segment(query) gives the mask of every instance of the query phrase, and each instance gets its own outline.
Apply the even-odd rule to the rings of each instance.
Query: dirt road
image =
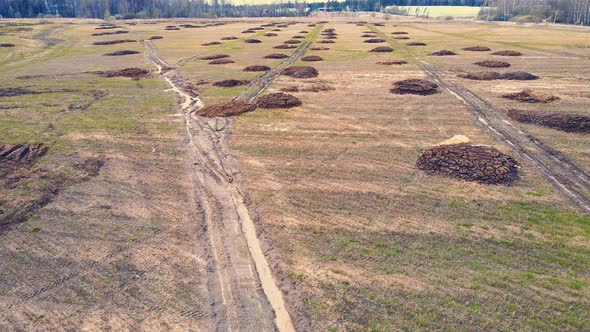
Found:
[[[445,75],[436,67],[422,60],[408,48],[373,26],[368,26],[383,38],[400,50],[426,73],[428,77],[464,103],[477,120],[478,125],[482,127],[497,139],[506,143],[530,166],[535,168],[544,175],[557,190],[573,200],[583,210],[590,215],[590,199],[584,194],[590,192],[590,175],[586,173],[565,156],[516,126],[499,110],[487,100],[466,88],[456,83],[450,82]]]
[[[157,67],[159,72],[178,95],[180,108],[184,117],[187,143],[191,146],[191,156],[193,163],[193,185],[197,205],[200,209],[198,222],[207,230],[202,233],[206,235],[208,267],[208,283],[210,298],[212,327],[219,331],[295,331],[294,324],[286,309],[282,293],[275,281],[258,239],[255,225],[250,215],[242,193],[238,170],[228,151],[227,139],[232,119],[207,119],[196,116],[194,112],[205,106],[199,97],[183,89],[184,80],[175,70],[158,56],[156,48],[150,41],[144,41],[148,59]]]

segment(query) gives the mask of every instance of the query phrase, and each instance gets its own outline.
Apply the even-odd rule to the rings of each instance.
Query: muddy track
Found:
[[[251,102],[255,100],[257,96],[261,94],[272,82],[275,78],[279,76],[284,69],[292,65],[300,59],[306,54],[315,38],[315,37],[307,39],[287,58],[269,71],[262,75],[257,77],[244,87],[244,90],[242,94],[234,99],[244,101]],[[320,24],[313,29],[309,34],[312,36],[324,26]]]
[[[159,72],[179,97],[179,105],[184,117],[184,126],[192,162],[195,199],[200,211],[198,222],[204,226],[203,242],[208,244],[205,248],[208,262],[208,285],[211,310],[211,319],[212,329],[218,331],[295,331],[291,317],[286,309],[282,293],[275,281],[257,236],[256,228],[244,199],[240,182],[235,180],[239,173],[236,162],[229,155],[227,140],[232,119],[209,119],[196,116],[195,112],[204,106],[200,97],[183,90],[183,79],[175,70],[158,56],[156,48],[149,40],[142,41],[147,49],[146,56],[157,67]]]
[[[416,54],[373,26],[368,26],[393,45],[407,54],[408,59],[412,61],[417,65],[434,81],[464,103],[477,120],[478,125],[482,127],[498,140],[506,143],[529,165],[541,172],[557,190],[573,200],[580,209],[590,215],[590,199],[586,195],[590,190],[590,175],[577,166],[563,154],[549,147],[542,142],[513,124],[507,116],[487,100],[459,84],[445,79],[445,75],[436,67],[420,59]]]

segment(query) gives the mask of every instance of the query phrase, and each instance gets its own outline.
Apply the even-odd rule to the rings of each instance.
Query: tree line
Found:
[[[506,20],[522,22],[541,22],[541,21],[558,23],[582,25],[590,25],[590,0],[486,0],[484,4],[485,8],[480,12],[479,19],[494,20]]]

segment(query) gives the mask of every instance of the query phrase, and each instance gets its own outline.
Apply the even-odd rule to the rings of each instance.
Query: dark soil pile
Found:
[[[330,50],[330,48],[326,47],[312,47],[314,48],[310,48],[310,50],[319,51],[326,50]]]
[[[560,98],[556,96],[549,94],[536,93],[529,89],[526,89],[520,92],[507,94],[502,95],[503,98],[514,100],[521,102],[530,103],[548,103],[559,100]]]
[[[463,48],[463,50],[468,51],[476,51],[480,52],[487,51],[491,51],[491,49],[487,47],[479,46],[472,46],[474,47],[469,47]]]
[[[279,32],[283,30],[280,29],[272,29],[271,31]]]
[[[246,43],[260,43],[263,41],[256,39],[247,39],[243,41]]]
[[[476,65],[484,67],[497,68],[506,68],[511,66],[511,64],[507,62],[502,61],[490,60],[484,60],[486,61],[482,61],[474,63]]]
[[[125,43],[132,42],[136,42],[136,40],[128,39],[124,39],[126,40],[118,40],[104,41],[94,42],[93,45],[111,45]]]
[[[292,37],[294,39],[304,39],[307,37],[303,36],[297,35]]]
[[[27,144],[5,145],[0,145],[0,165],[4,166],[9,164],[16,165],[29,165],[33,163],[37,158],[44,156],[49,149],[41,143],[34,144]]]
[[[295,78],[313,78],[318,76],[319,74],[317,70],[315,68],[307,66],[294,66],[284,69],[281,73],[281,74]]]
[[[422,42],[409,42],[411,43],[407,43],[406,45],[411,46],[424,46],[428,45]]]
[[[172,27],[166,27],[165,30],[172,31],[180,30],[180,28],[171,26]]]
[[[381,27],[386,26],[382,23],[373,23],[374,26],[378,26]]]
[[[516,160],[492,147],[484,146],[479,146],[464,143],[460,144],[455,144],[438,146],[423,152],[419,157],[416,164],[417,168],[427,173],[486,184],[511,184],[518,179],[519,164]]]
[[[298,47],[293,45],[281,44],[283,45],[279,45],[272,47],[275,49],[293,49]]]
[[[439,93],[438,86],[437,84],[426,80],[420,79],[408,79],[400,81],[394,83],[394,88],[389,91],[396,94],[405,94],[426,95],[430,95],[434,94]]]
[[[290,39],[292,40],[288,40],[283,43],[288,44],[297,44],[301,43],[301,41],[299,40]]]
[[[257,31],[264,30],[264,28],[262,27],[255,27],[253,28],[248,29],[250,30]]]
[[[313,55],[309,55],[311,56],[306,56],[302,58],[301,57],[301,61],[311,62],[316,61],[323,61],[323,58],[319,57],[321,56]]]
[[[129,31],[119,30],[120,31],[109,32],[93,33],[92,36],[99,36],[110,35],[125,34],[129,33]]]
[[[408,34],[408,32],[398,31],[394,32],[390,33],[392,34],[397,35],[403,35]]]
[[[254,111],[258,107],[254,104],[238,101],[230,101],[205,107],[198,111],[196,114],[203,117],[223,117],[236,116],[248,112]]]
[[[36,91],[20,88],[0,88],[0,97],[10,97],[22,95],[27,95],[40,94],[43,92]]]
[[[10,48],[15,47],[15,44],[7,43],[0,43],[0,47],[6,48]]]
[[[568,132],[590,133],[590,117],[586,116],[563,113],[526,110],[511,109],[507,112],[509,117],[519,122],[539,125],[556,129]]]
[[[213,60],[225,58],[229,58],[230,56],[231,55],[223,54],[212,54],[214,55],[202,56],[204,57],[199,57],[198,60]]]
[[[503,51],[498,51],[490,54],[493,54],[491,55],[508,56],[521,56],[522,54],[521,52],[509,50],[501,50]]]
[[[403,36],[397,36],[399,37],[394,37],[394,39],[399,40],[409,40],[410,38],[411,37]]]
[[[323,39],[325,40],[321,40],[316,43],[319,43],[323,44],[327,44],[336,43],[332,40],[329,40]]]
[[[407,64],[407,62],[402,60],[386,60],[384,61],[380,61],[376,62],[376,64],[385,65],[400,65]]]
[[[239,38],[232,36],[228,36],[230,37],[222,37],[221,40],[236,40]]]
[[[393,48],[385,46],[379,46],[377,47],[372,49],[370,52],[393,52]]]
[[[263,108],[286,108],[295,107],[301,105],[301,101],[296,97],[292,95],[284,93],[273,93],[262,96],[257,102],[257,106]]]
[[[372,38],[377,37],[376,35],[372,34],[364,34],[360,36],[363,38]]]
[[[271,54],[264,56],[264,58],[269,59],[281,59],[288,58],[289,56],[285,54],[279,53],[275,53]]]
[[[494,80],[499,79],[499,78],[501,74],[497,72],[485,71],[481,72],[472,72],[460,74],[457,76],[459,77],[467,79],[476,80]]]
[[[326,40],[330,40],[339,39],[335,36],[331,35],[329,36],[324,36],[323,38]]]
[[[275,33],[269,33],[271,32],[264,34],[264,36],[268,37],[272,37],[277,36],[279,35]]]
[[[256,33],[256,31],[250,30],[247,30],[240,32],[244,34],[249,33]]]
[[[264,71],[268,71],[272,69],[268,66],[262,65],[252,65],[244,68],[243,71],[254,72]]]
[[[122,51],[117,51],[109,53],[104,54],[104,56],[122,56],[126,55],[139,54],[140,52],[132,50],[120,50]]]
[[[304,31],[300,31],[299,33],[304,34],[310,33],[308,31],[302,30]]]
[[[213,85],[217,87],[234,87],[244,85],[249,83],[249,81],[245,80],[241,80],[229,79],[227,80],[219,81],[214,83]]]
[[[221,42],[213,41],[214,42],[210,42],[201,44],[203,46],[207,46],[218,45],[222,44]]]
[[[104,77],[126,77],[131,78],[135,80],[139,80],[141,78],[149,76],[150,72],[149,70],[133,67],[127,68],[120,70],[97,71],[91,73]]]
[[[517,71],[513,72],[509,72],[501,74],[499,78],[501,79],[508,80],[535,80],[539,78],[538,76],[522,71]]]
[[[235,63],[235,61],[230,59],[225,58],[223,59],[219,59],[213,60],[209,62],[207,63],[211,65],[215,65],[226,64]]]
[[[433,52],[428,55],[435,56],[451,56],[456,55],[456,53],[452,51],[446,50],[442,50],[434,52]]]
[[[152,36],[148,39],[151,40],[156,40],[163,39],[163,37],[161,36]]]
[[[118,26],[103,26],[95,28],[95,30],[104,30],[118,28]]]
[[[374,38],[365,40],[364,39],[364,43],[384,43],[385,41],[385,40],[378,38]]]

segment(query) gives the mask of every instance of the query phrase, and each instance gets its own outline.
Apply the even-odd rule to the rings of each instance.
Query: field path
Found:
[[[232,119],[209,119],[196,116],[195,112],[204,106],[200,97],[183,89],[184,79],[168,64],[157,55],[157,50],[151,41],[144,40],[148,59],[157,67],[159,72],[179,97],[179,105],[182,113],[193,166],[195,199],[200,208],[199,215],[206,235],[205,243],[209,244],[207,251],[211,316],[211,321],[215,331],[295,331],[293,322],[285,307],[283,296],[274,279],[258,238],[256,228],[244,199],[242,188],[239,180],[239,171],[228,151],[227,139]]]
[[[472,115],[477,119],[477,123],[497,139],[510,145],[517,154],[531,166],[541,172],[557,190],[573,200],[583,210],[590,215],[590,199],[585,195],[590,192],[590,175],[578,167],[564,155],[548,146],[528,133],[515,126],[506,116],[491,103],[465,87],[447,80],[444,74],[437,67],[422,60],[409,49],[378,29],[372,26],[368,26],[390,43],[407,54],[407,58],[411,60],[423,70],[427,76],[465,104]]]

